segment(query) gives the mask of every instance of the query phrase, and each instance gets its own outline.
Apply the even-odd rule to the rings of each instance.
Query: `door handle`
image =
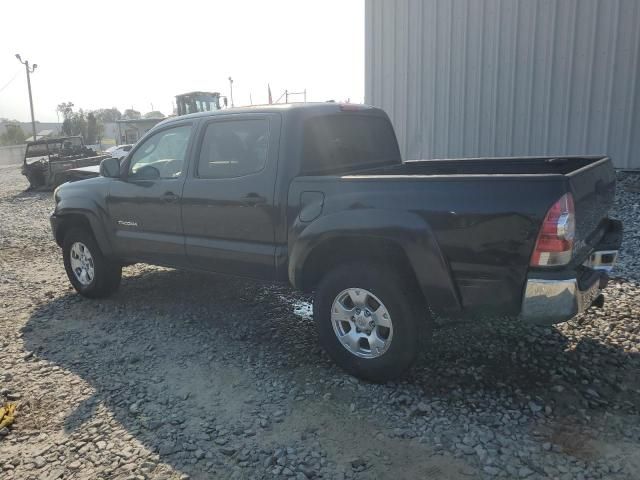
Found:
[[[172,192],[167,192],[162,195],[162,198],[165,202],[170,203],[176,202],[179,198],[177,195]]]
[[[241,200],[243,205],[248,206],[257,206],[257,205],[266,203],[266,199],[256,193],[250,193],[245,196]]]

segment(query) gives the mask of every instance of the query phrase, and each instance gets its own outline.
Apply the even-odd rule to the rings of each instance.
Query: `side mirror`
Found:
[[[99,172],[101,176],[111,178],[120,178],[120,163],[118,159],[111,157],[101,161],[100,166]]]

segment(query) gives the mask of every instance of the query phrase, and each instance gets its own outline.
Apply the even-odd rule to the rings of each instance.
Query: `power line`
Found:
[[[5,89],[16,79],[20,72],[20,70],[18,70],[10,80],[1,88],[0,89],[0,93]]]

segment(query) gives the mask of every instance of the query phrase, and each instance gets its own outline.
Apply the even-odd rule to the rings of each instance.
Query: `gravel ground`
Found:
[[[73,292],[65,276],[59,250],[50,237],[48,217],[53,205],[50,193],[24,193],[26,183],[16,167],[0,167],[0,399],[19,403],[15,425],[0,431],[0,478],[5,479],[202,479],[206,478],[441,479],[483,478],[640,479],[640,264],[636,253],[640,246],[640,195],[637,190],[638,177],[622,176],[614,214],[625,222],[626,233],[617,276],[607,289],[606,304],[556,328],[526,328],[513,319],[438,324],[432,346],[401,382],[378,386],[351,378],[331,364],[319,347],[305,298],[286,288],[140,265],[126,268],[121,289],[114,297],[103,301],[87,301]]]

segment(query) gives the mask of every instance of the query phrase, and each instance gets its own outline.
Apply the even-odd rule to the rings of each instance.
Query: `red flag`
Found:
[[[268,85],[268,103],[271,104],[273,103],[272,99],[272,95],[269,83]]]

